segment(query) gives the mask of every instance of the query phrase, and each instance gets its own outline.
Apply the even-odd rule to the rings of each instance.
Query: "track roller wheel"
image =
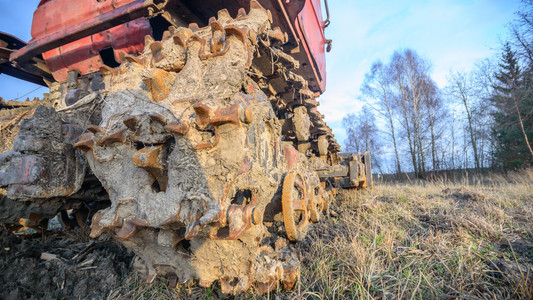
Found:
[[[285,177],[283,184],[282,197],[282,207],[284,223],[288,239],[291,241],[297,241],[301,240],[305,237],[309,223],[309,216],[306,190],[303,177],[299,171],[290,171]]]

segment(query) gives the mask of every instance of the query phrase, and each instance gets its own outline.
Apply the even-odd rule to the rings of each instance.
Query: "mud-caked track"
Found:
[[[249,13],[242,8],[234,19],[226,10],[220,11],[217,18],[211,18],[208,26],[201,28],[193,24],[186,28],[169,27],[160,42],[147,35],[143,53],[138,56],[120,55],[121,64],[118,68],[102,67],[101,72],[106,88],[98,94],[93,93],[67,109],[73,111],[92,100],[91,120],[100,120],[83,128],[84,132],[73,146],[85,154],[91,176],[95,176],[108,194],[111,205],[94,213],[91,226],[91,237],[95,238],[104,233],[114,236],[135,253],[134,267],[149,283],[159,276],[167,277],[171,285],[196,282],[203,287],[208,287],[218,280],[223,293],[239,293],[252,287],[261,294],[280,287],[291,289],[300,276],[299,262],[289,242],[304,239],[310,222],[318,222],[331,193],[313,170],[330,165],[339,147],[316,109],[317,103],[305,80],[294,72],[299,64],[280,47],[287,42],[287,35],[271,26],[272,16],[256,2],[252,0]]]

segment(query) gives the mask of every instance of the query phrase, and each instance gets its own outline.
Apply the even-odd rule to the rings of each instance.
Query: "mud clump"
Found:
[[[43,236],[34,237],[24,236],[16,236],[4,229],[0,229],[0,299],[105,299],[111,291],[121,285],[127,277],[133,254],[111,240],[82,242],[60,233],[48,233]]]
[[[480,193],[471,191],[465,188],[461,187],[459,188],[447,188],[442,191],[443,194],[447,196],[452,198],[458,202],[463,201],[484,202],[482,201],[488,200],[486,196]]]

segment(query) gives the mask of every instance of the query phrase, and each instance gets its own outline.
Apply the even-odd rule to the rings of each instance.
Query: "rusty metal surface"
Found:
[[[341,186],[345,188],[359,188],[357,189],[372,187],[371,159],[369,151],[362,153],[341,153],[340,156],[342,160],[340,164],[337,168],[346,170],[343,176],[340,172],[334,175],[338,175]],[[328,169],[319,171],[319,176],[333,175],[333,173],[328,173]]]
[[[103,65],[102,58],[99,53],[102,49],[113,49],[110,53],[115,61],[120,62],[122,58],[117,54],[121,51],[125,51],[129,54],[139,54],[144,48],[144,37],[152,32],[148,21],[141,18],[112,28],[90,36],[82,38],[76,41],[45,52],[42,54],[45,61],[53,75],[55,80],[62,82],[66,80],[70,70],[77,70],[81,76],[92,73],[98,70]]]
[[[13,53],[10,58],[11,61],[17,61],[22,62],[27,61],[40,54],[64,45],[68,43],[72,43],[89,36],[109,29],[119,24],[125,23],[149,15],[151,11],[158,11],[159,9],[151,0],[134,0],[117,8],[103,12],[94,17],[70,24],[61,24],[64,26],[53,32],[48,32],[40,37],[36,31],[34,40],[33,38],[27,45]],[[56,0],[46,3],[43,7],[50,5],[55,10],[60,10],[55,14],[50,15],[52,16],[61,15],[61,9],[72,6],[67,3],[63,6],[57,5]],[[36,19],[36,23],[33,27],[37,28],[43,26],[50,16],[43,16],[43,20]],[[88,7],[83,10],[92,12],[92,6],[87,3],[97,3],[94,1],[90,1],[86,0]]]
[[[42,159],[36,156],[30,155],[22,156],[20,152],[9,152],[4,154],[0,154],[0,162],[4,163],[8,160],[13,161],[13,167],[6,172],[4,172],[0,178],[0,186],[5,186],[13,184],[31,184],[40,179],[43,167],[43,163]]]
[[[167,3],[155,5],[151,0],[132,0],[99,2],[88,0],[76,3],[75,11],[71,1],[64,0],[42,1],[36,12],[32,29],[33,38],[27,45],[10,55],[10,60],[23,63],[43,53],[57,81],[65,81],[68,69],[79,69],[83,75],[96,71],[99,65],[97,52],[107,47],[114,46],[116,51],[123,50],[131,54],[138,53],[142,45],[141,41],[130,42],[133,48],[118,47],[114,45],[104,45],[96,42],[97,33],[106,31],[115,26],[138,18],[151,16],[160,11],[171,20],[178,20],[174,7],[181,7],[186,11],[191,11],[198,15],[184,18],[197,19],[199,15],[206,19],[215,14],[218,9],[226,8],[239,15],[238,8],[243,6],[242,1],[206,1],[200,2],[184,1],[170,1],[168,8],[163,8]],[[282,31],[289,32],[293,47],[301,47],[300,51],[293,52],[294,57],[303,63],[298,72],[308,80],[311,90],[322,93],[325,89],[325,57],[324,48],[326,43],[319,0],[295,1],[289,2],[262,0],[261,4],[273,12],[270,16],[275,24],[279,24]],[[147,32],[136,32],[131,29],[127,29],[115,29],[117,38],[124,36],[142,38]],[[51,18],[60,13],[71,18]],[[59,50],[59,46],[66,49]]]
[[[25,63],[18,64],[14,64],[9,61],[10,55],[15,51],[25,46],[25,42],[9,34],[0,31],[0,74],[4,73],[4,74],[40,85],[46,86],[43,77],[51,81],[52,77],[51,74],[44,64],[39,56]]]
[[[38,106],[35,111],[32,118],[25,119],[21,122],[19,135],[15,138],[13,151],[0,155],[0,186],[7,186],[7,196],[11,198],[24,199],[44,198],[70,196],[80,189],[85,175],[86,163],[76,154],[72,145],[82,132],[81,128],[73,124],[64,124],[53,108]]]
[[[286,175],[283,183],[282,198],[283,215],[284,223],[288,239],[292,241],[297,241],[301,240],[305,237],[309,223],[308,202],[308,192],[304,184],[304,179],[300,172],[291,171]]]
[[[313,70],[314,73],[321,92],[325,92],[326,82],[325,48],[326,42],[324,34],[324,23],[322,17],[320,5],[321,0],[308,0],[295,21],[298,34],[301,36],[303,46],[312,64]]]

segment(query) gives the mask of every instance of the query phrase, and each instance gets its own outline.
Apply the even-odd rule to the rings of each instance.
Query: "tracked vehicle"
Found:
[[[105,233],[115,237],[136,254],[134,267],[149,283],[159,276],[167,277],[171,285],[192,282],[206,288],[218,281],[223,293],[239,293],[253,287],[256,292],[268,292],[280,286],[291,290],[300,275],[300,264],[290,244],[304,239],[310,223],[319,221],[340,183],[346,187],[363,188],[371,185],[370,154],[339,156],[340,148],[318,109],[317,98],[325,89],[325,51],[332,43],[323,36],[330,19],[323,21],[319,0],[280,1],[272,0],[194,1],[178,0],[42,0],[34,15],[31,40],[27,44],[7,34],[0,34],[0,72],[50,87],[43,99],[23,103],[0,100],[0,135],[5,142],[0,156],[1,222],[5,224],[35,226],[60,213],[66,222],[75,217],[80,224],[89,222],[93,239]]]

